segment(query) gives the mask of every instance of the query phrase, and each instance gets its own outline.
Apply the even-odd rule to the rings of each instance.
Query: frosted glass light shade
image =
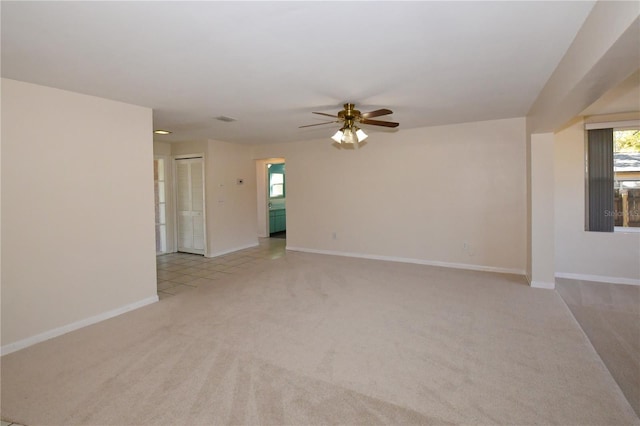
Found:
[[[345,143],[351,144],[359,142],[356,133],[350,128],[348,128],[344,130],[343,135],[342,141]]]
[[[356,145],[360,142],[366,139],[368,136],[364,131],[359,128],[355,126],[345,126],[338,131],[331,137],[334,141],[340,144],[354,144]]]

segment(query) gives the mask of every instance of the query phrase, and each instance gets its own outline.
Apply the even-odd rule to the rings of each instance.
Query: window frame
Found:
[[[614,232],[623,233],[640,233],[640,227],[636,227],[626,226],[628,227],[620,226],[614,226]],[[634,125],[618,126],[613,127],[613,132],[627,130],[636,130],[640,131],[640,121]],[[615,173],[614,178],[615,180]],[[614,153],[615,155],[615,150]]]
[[[584,228],[586,232],[630,233],[640,233],[640,227],[633,227],[613,226],[613,231],[603,231],[591,230],[589,217],[590,213],[589,200],[589,164],[590,160],[589,155],[589,130],[606,129],[612,129],[612,132],[623,130],[631,130],[640,129],[640,120],[626,120],[622,121],[596,122],[589,123],[585,123],[584,128],[584,145],[585,149],[584,153],[585,163],[585,215]],[[615,180],[615,171],[614,178]]]

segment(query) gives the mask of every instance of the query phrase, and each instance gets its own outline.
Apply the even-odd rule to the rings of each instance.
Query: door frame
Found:
[[[269,199],[268,164],[277,164],[286,163],[286,159],[283,157],[274,157],[270,158],[256,159],[256,173],[257,183],[256,187],[257,191],[257,214],[258,224],[257,229],[259,237],[269,237],[269,211],[268,207]]]
[[[177,168],[177,160],[186,159],[192,159],[201,158],[202,160],[203,171],[202,175],[203,201],[203,216],[204,250],[203,256],[207,257],[208,251],[207,217],[206,183],[206,158],[204,153],[195,153],[191,154],[181,154],[172,156],[172,185],[174,189],[172,202],[173,206],[172,212],[173,220],[173,229],[175,238],[174,251],[172,252],[178,252],[178,227],[177,220],[178,216],[177,211]]]

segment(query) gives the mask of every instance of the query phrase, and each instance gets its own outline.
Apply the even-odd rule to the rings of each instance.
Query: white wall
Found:
[[[245,145],[235,144],[219,141],[209,140],[206,168],[207,226],[208,256],[215,256],[225,253],[257,245],[256,198],[256,170],[251,147]],[[243,179],[242,185],[237,183],[237,179]]]
[[[11,80],[2,79],[2,352],[74,327],[128,308],[157,300],[155,263],[152,150],[152,113],[150,109]]]
[[[394,133],[372,132],[365,146],[358,150],[339,150],[331,146],[330,131],[320,140],[255,147],[255,158],[285,157],[287,165],[287,246],[292,248],[391,258],[524,273],[526,262],[526,234],[525,119],[517,118],[436,127],[401,130]],[[469,248],[463,249],[465,241]]]
[[[555,274],[554,251],[555,247],[554,232],[554,133],[538,133],[530,135],[530,144],[529,167],[530,173],[528,185],[531,209],[528,215],[529,225],[528,236],[530,235],[530,248],[528,252],[530,256],[527,266],[527,276],[532,287],[553,289],[555,285]]]
[[[640,233],[623,233],[589,232],[585,231],[585,144],[584,121],[576,120],[569,126],[555,135],[555,206],[556,276],[633,284],[640,284]]]

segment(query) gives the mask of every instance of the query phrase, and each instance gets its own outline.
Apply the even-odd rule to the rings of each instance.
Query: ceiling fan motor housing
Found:
[[[344,103],[344,110],[339,112],[338,116],[340,119],[345,121],[345,128],[350,127],[354,124],[354,121],[358,121],[361,117],[361,111],[354,109],[355,105],[351,103]]]
[[[339,112],[338,115],[346,119],[354,119],[360,117],[361,113],[359,110],[354,109],[355,105],[351,103],[347,103],[345,104],[344,105],[344,110]]]

